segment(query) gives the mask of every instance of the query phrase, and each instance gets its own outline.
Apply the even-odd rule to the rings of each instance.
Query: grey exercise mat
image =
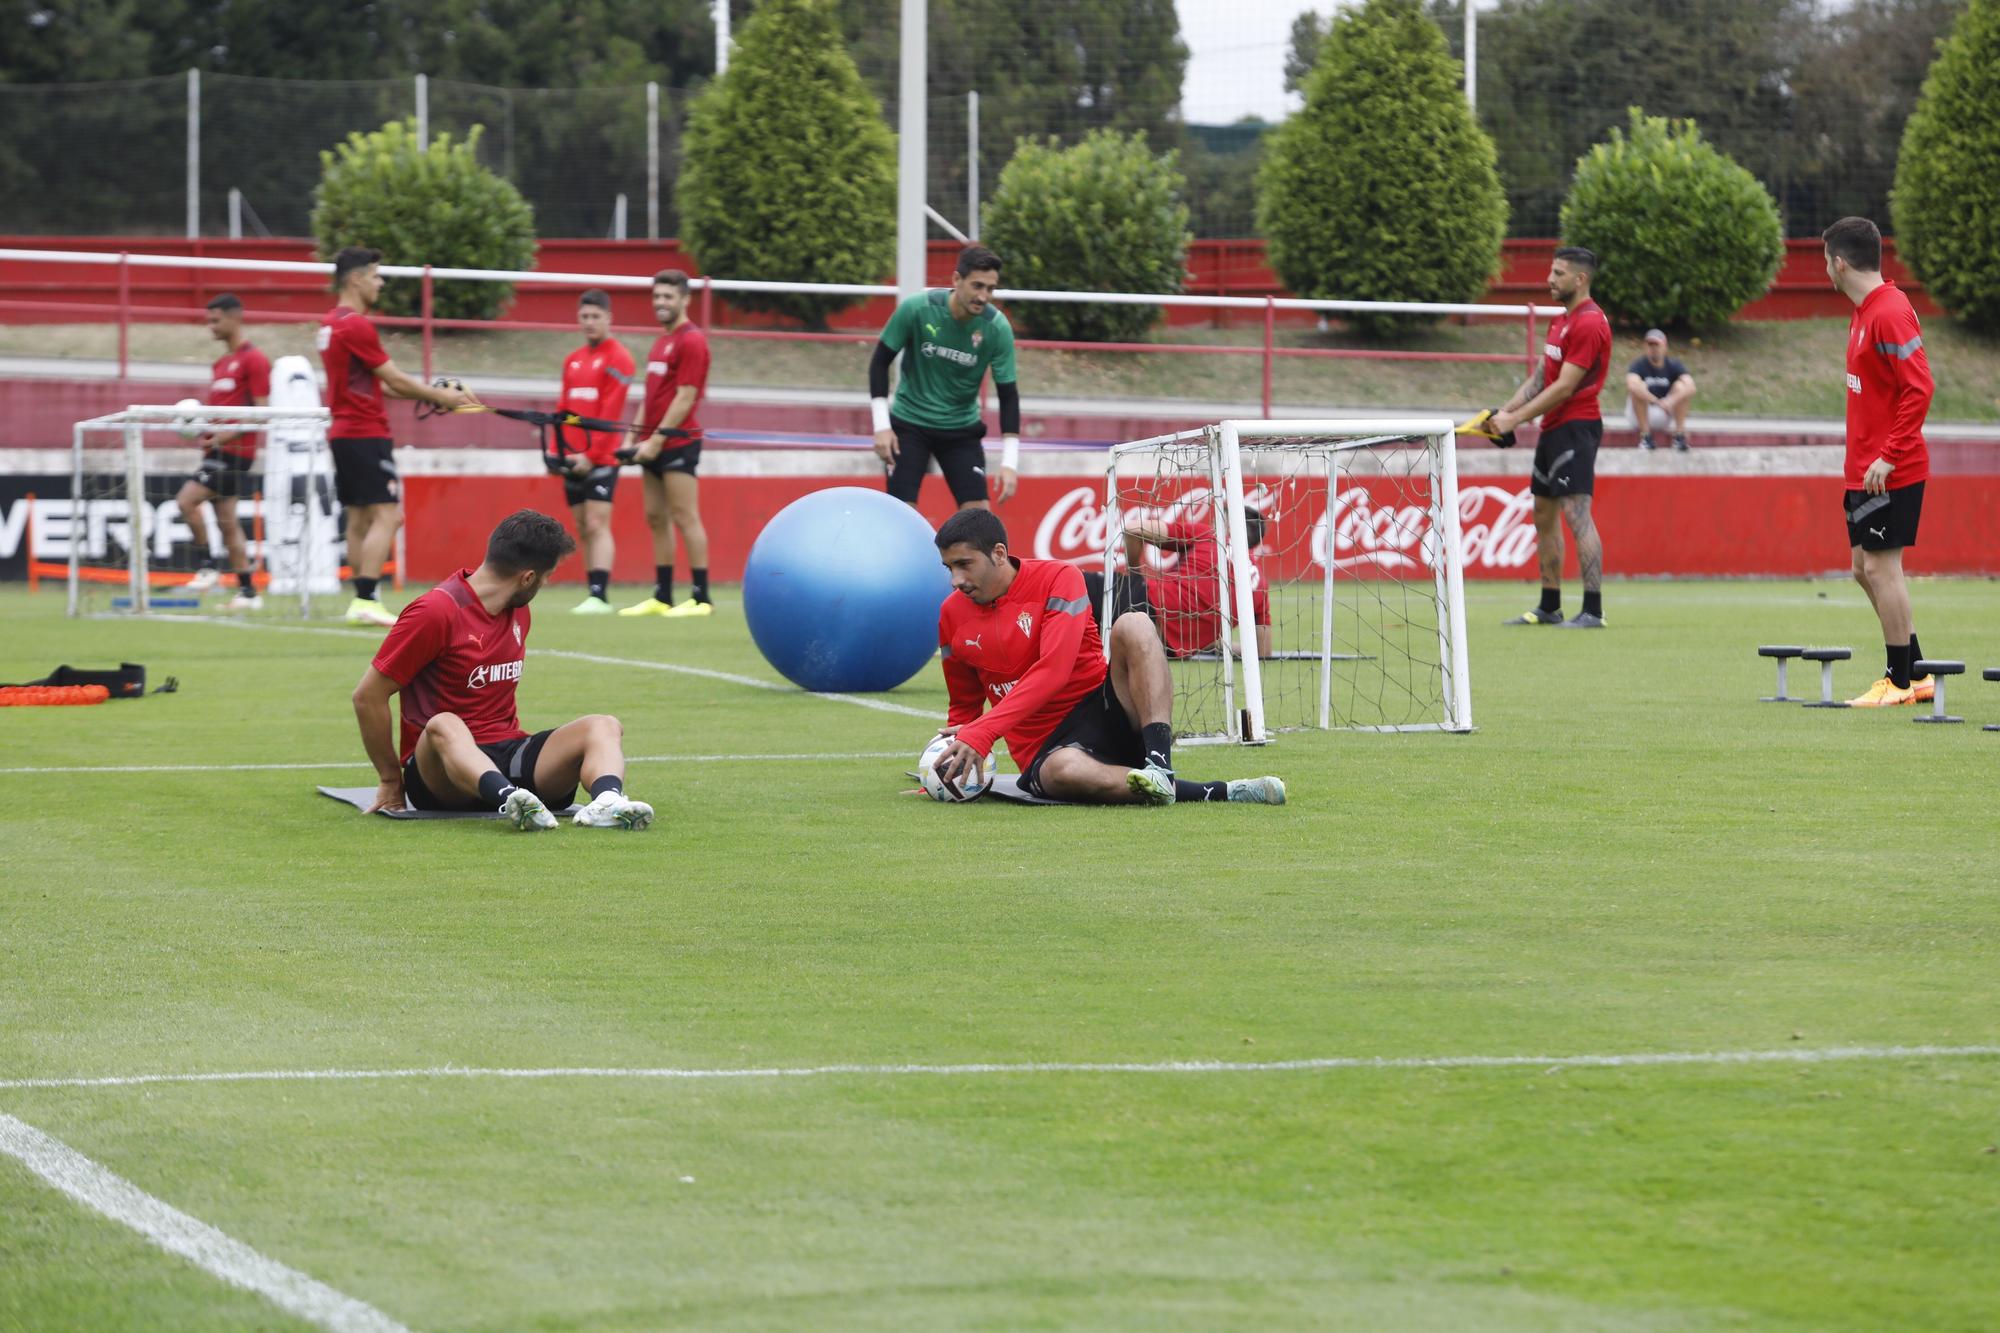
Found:
[[[482,820],[496,820],[504,817],[497,811],[439,811],[406,809],[377,811],[386,818],[401,820],[477,819]],[[346,788],[318,786],[317,791],[322,795],[350,805],[365,812],[375,797],[376,788],[372,786]],[[552,812],[560,816],[572,816],[579,807],[572,804],[562,810]]]

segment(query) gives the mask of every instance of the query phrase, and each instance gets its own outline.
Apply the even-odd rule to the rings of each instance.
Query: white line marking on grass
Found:
[[[843,1064],[730,1068],[608,1067],[496,1068],[446,1066],[382,1070],[281,1070],[81,1077],[0,1079],[0,1090],[95,1088],[175,1084],[405,1080],[437,1078],[515,1080],[610,1079],[698,1081],[789,1078],[1083,1074],[1187,1075],[1393,1070],[1576,1069],[1833,1063],[1837,1062],[2000,1057],[2000,1044],[1961,1046],[1865,1046],[1710,1052],[1670,1052],[1556,1056],[1337,1057],[1263,1062],[1226,1061]]]
[[[723,671],[662,662],[612,657],[567,650],[538,648],[534,655],[691,676],[804,697],[845,703],[877,711],[916,717],[935,722],[941,719],[941,712],[844,693],[816,693],[803,690],[787,682],[767,680]],[[330,627],[281,625],[211,616],[180,616],[168,618],[180,623],[204,624],[287,633],[321,634],[352,638],[375,638],[373,631],[352,631]]]
[[[185,1259],[224,1282],[260,1295],[289,1314],[336,1333],[408,1333],[406,1327],[368,1305],[262,1254],[213,1227],[169,1205],[58,1140],[11,1116],[0,1112],[0,1151],[18,1160],[41,1179],[79,1203],[136,1232],[157,1247]]]
[[[129,765],[10,767],[0,768],[0,775],[21,774],[122,774],[334,770],[367,768],[365,760],[352,759],[325,763],[259,763],[204,765]],[[874,752],[715,754],[698,754],[627,756],[626,763],[696,763],[841,761],[909,758],[905,751]]]

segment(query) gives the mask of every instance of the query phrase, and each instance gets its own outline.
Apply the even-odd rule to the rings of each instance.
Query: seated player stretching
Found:
[[[622,727],[615,717],[594,714],[530,736],[521,728],[515,704],[530,623],[528,607],[558,562],[577,547],[556,519],[524,509],[503,520],[490,536],[483,564],[460,571],[408,605],[399,615],[352,696],[364,744],[379,777],[379,788],[369,809],[498,810],[522,831],[555,828],[554,810],[568,807],[580,780],[592,798],[573,818],[579,826],[641,830],[651,824],[653,808],[623,795]],[[401,693],[401,749],[391,741],[389,700]]]
[[[1171,765],[1173,687],[1165,651],[1152,621],[1140,612],[1126,612],[1110,626],[1108,667],[1079,570],[1064,561],[1020,560],[1008,554],[1004,523],[988,509],[964,509],[945,522],[934,539],[955,586],[940,610],[940,641],[950,705],[944,734],[955,741],[936,765],[938,774],[954,782],[984,762],[995,740],[1004,736],[1026,792],[1049,799],[1083,803],[1172,805],[1177,801],[1285,802],[1285,786],[1277,777],[1207,782],[1178,780]]]
[[[1170,520],[1133,518],[1125,524],[1124,537],[1128,569],[1136,573],[1144,569],[1144,546],[1153,545],[1177,557],[1170,567],[1147,575],[1147,596],[1168,654],[1177,658],[1227,649],[1233,653],[1233,646],[1223,643],[1219,577],[1220,547],[1213,525],[1201,519],[1184,517]],[[1259,657],[1268,658],[1273,654],[1268,592],[1259,581],[1252,589],[1252,614]],[[1246,506],[1244,514],[1247,546],[1253,554],[1262,544],[1266,525],[1260,511]]]

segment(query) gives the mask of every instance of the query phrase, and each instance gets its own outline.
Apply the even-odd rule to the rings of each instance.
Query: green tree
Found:
[[[385,124],[379,132],[353,134],[333,151],[322,153],[322,181],[315,193],[313,228],[321,259],[329,259],[341,248],[355,244],[381,250],[387,263],[427,263],[438,266],[525,271],[534,261],[533,212],[513,185],[478,164],[477,147],[482,130],[476,126],[464,142],[439,134],[427,148],[417,139],[414,120]],[[434,311],[443,318],[496,318],[512,299],[512,284],[440,281],[434,287]],[[410,315],[419,312],[421,283],[415,279],[390,279],[384,286],[379,308],[389,315]]]
[[[1972,0],[1939,51],[1905,130],[1893,194],[1893,216],[1900,255],[1941,304],[1973,328],[2000,331],[2000,0]]]
[[[878,281],[894,261],[895,153],[893,138],[840,39],[831,0],[766,0],[741,30],[727,73],[710,84],[690,109],[678,193],[684,237],[708,273],[795,282],[864,283]],[[787,313],[817,327],[852,298],[776,293],[732,295],[735,304]]]
[[[1189,211],[1181,196],[1186,186],[1173,151],[1154,155],[1143,136],[1099,129],[1065,150],[1054,139],[1021,142],[986,209],[983,240],[1004,257],[1008,285],[1031,289],[1177,293],[1185,282]],[[1024,302],[1018,310],[1038,336],[1069,340],[1131,341],[1145,336],[1160,313],[1158,306]]]
[[[1649,116],[1632,107],[1628,133],[1614,127],[1607,142],[1595,146],[1576,165],[1574,183],[1562,211],[1562,234],[1567,242],[1594,250],[1602,263],[1591,292],[1612,317],[1632,323],[1708,327],[1726,322],[1738,309],[1767,290],[1783,258],[1783,232],[1774,200],[1755,177],[1703,140],[1694,123]]]
[[[1475,123],[1462,91],[1460,68],[1448,55],[1440,32],[1413,0],[1372,0],[1335,18],[1305,88],[1305,108],[1267,136],[1258,190],[1258,217],[1274,269],[1293,292],[1325,299],[1462,302],[1481,296],[1497,266],[1507,213],[1490,141]],[[1433,321],[1430,317],[1364,316],[1350,321],[1365,331],[1390,334]]]
[[[1284,86],[1287,92],[1302,93],[1309,75],[1317,63],[1319,53],[1330,27],[1330,20],[1314,11],[1305,11],[1295,16],[1291,27],[1284,69]]]

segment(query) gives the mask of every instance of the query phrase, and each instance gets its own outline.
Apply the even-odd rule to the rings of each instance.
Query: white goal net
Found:
[[[334,498],[326,442],[329,413],[324,407],[211,407],[188,403],[171,406],[140,405],[74,425],[69,502],[44,511],[49,546],[68,559],[68,613],[198,611],[206,595],[229,596],[239,590],[222,515],[232,512],[254,589],[283,597],[282,607],[309,615],[313,596],[338,592],[340,513]],[[198,506],[206,547],[177,500],[182,488],[217,451],[207,446],[214,436],[237,436],[244,463],[208,473],[216,498]],[[203,566],[218,570],[204,587]]]
[[[1175,681],[1174,725],[1180,737],[1261,743],[1274,732],[1311,729],[1470,731],[1472,717],[1463,610],[1462,549],[1453,426],[1445,419],[1342,421],[1237,421],[1119,445],[1107,465],[1108,532],[1100,623],[1129,608],[1149,611],[1168,649]]]

